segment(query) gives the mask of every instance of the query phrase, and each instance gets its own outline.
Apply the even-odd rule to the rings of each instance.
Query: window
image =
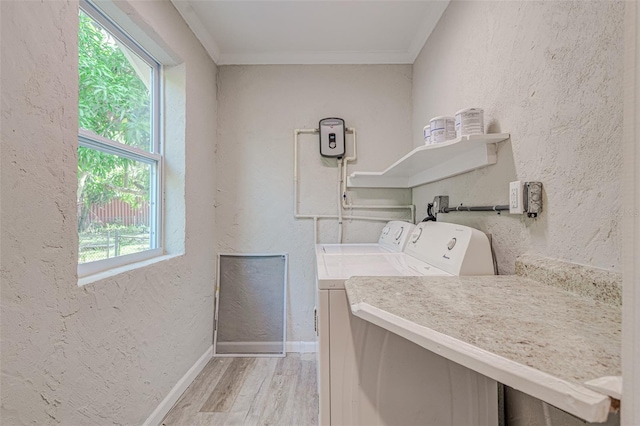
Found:
[[[160,91],[161,65],[92,3],[82,0],[79,15],[79,118],[78,185],[77,199],[79,248],[79,275],[85,275],[162,254],[161,227],[162,162],[160,138]]]

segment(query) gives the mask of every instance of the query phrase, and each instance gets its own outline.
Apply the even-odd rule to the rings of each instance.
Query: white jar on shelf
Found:
[[[455,123],[455,118],[451,116],[438,116],[440,117],[435,117],[430,120],[431,139],[431,143],[439,143],[456,138]]]
[[[423,128],[423,133],[424,141],[425,145],[429,145],[432,143],[431,136],[431,130],[430,123]]]
[[[467,108],[456,112],[455,119],[456,138],[473,134],[484,134],[484,126],[483,109],[479,108]]]

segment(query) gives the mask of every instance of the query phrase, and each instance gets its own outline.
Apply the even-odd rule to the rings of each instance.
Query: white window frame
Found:
[[[150,208],[150,249],[141,252],[78,264],[78,276],[83,277],[111,269],[156,257],[164,254],[163,239],[162,231],[163,227],[162,215],[163,209],[163,165],[162,122],[163,118],[162,109],[162,65],[126,32],[94,4],[87,0],[80,0],[80,9],[106,29],[111,35],[141,58],[153,70],[150,82],[151,102],[151,144],[150,151],[127,145],[98,135],[91,131],[84,129],[79,129],[78,141],[81,146],[151,165]]]

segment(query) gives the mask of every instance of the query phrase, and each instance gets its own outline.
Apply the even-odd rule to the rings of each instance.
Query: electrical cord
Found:
[[[435,221],[433,222],[437,221],[437,219],[433,214],[433,210],[434,204],[432,203],[428,203],[427,206],[427,217],[425,217],[422,221],[422,222]]]

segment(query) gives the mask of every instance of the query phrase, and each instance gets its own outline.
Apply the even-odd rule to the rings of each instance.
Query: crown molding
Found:
[[[210,56],[217,65],[227,65],[310,64],[413,64],[426,42],[432,31],[449,4],[449,0],[441,0],[433,2],[435,6],[433,12],[426,17],[412,41],[407,51],[371,51],[367,52],[349,51],[309,52],[266,52],[222,53],[218,45],[187,0],[170,0],[174,6],[200,41]]]
[[[216,63],[219,65],[243,65],[310,64],[412,64],[411,57],[408,52],[404,51],[372,52],[361,52],[353,51],[349,52],[337,51],[329,52],[280,52],[258,53],[222,53]]]
[[[205,49],[216,64],[219,64],[219,60],[221,55],[220,49],[218,45],[215,41],[190,4],[184,0],[171,0],[171,2],[199,40]]]
[[[449,4],[449,0],[434,1],[433,12],[427,15],[409,46],[408,51],[408,55],[410,58],[410,63],[414,63],[417,57],[420,53],[429,37]]]

